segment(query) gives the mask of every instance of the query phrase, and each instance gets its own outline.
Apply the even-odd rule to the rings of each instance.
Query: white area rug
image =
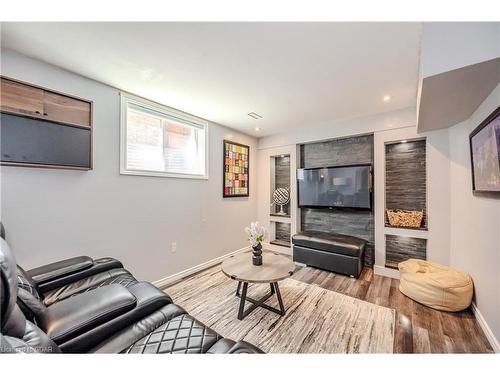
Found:
[[[223,275],[219,268],[215,267],[170,287],[165,290],[175,302],[184,308],[193,316],[225,337],[235,340],[245,340],[270,353],[393,353],[395,314],[393,309],[383,307],[328,290],[291,279],[283,280],[279,285],[287,313],[284,318],[263,308],[257,308],[241,321],[236,318],[240,299],[235,294],[237,283]],[[257,299],[269,291],[269,285],[250,284],[247,295]],[[272,296],[267,303],[278,308],[277,296]]]

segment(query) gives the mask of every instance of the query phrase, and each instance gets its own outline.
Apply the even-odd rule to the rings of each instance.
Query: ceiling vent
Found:
[[[252,118],[257,120],[262,118],[262,116],[254,112],[250,112],[249,114],[248,112],[248,116],[252,117]]]

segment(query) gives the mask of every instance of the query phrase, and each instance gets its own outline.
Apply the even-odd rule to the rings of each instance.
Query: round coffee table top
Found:
[[[266,251],[262,253],[263,263],[260,267],[252,264],[252,251],[234,255],[223,262],[221,268],[223,273],[232,279],[243,282],[254,283],[271,283],[286,279],[294,273],[295,265],[290,259],[285,256]]]

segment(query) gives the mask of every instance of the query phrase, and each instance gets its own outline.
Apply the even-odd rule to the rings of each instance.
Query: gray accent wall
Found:
[[[374,220],[373,211],[366,211],[351,209],[322,209],[302,208],[300,217],[301,223],[301,230],[314,230],[337,233],[359,237],[367,240],[367,248],[365,254],[365,265],[372,266],[374,262]],[[300,146],[300,164],[302,168],[309,168],[373,163],[373,135],[368,135],[336,139],[320,142],[304,144]]]
[[[398,263],[402,262],[411,258],[416,259],[426,259],[426,251],[427,239],[393,235],[386,235],[386,261],[385,266],[391,268],[397,268]]]
[[[275,161],[275,185],[274,189],[281,188],[290,188],[290,155],[285,155],[283,156],[278,156],[274,157]],[[288,214],[290,213],[290,203],[283,206],[283,210]],[[277,204],[272,207],[273,212],[278,212],[280,208]],[[271,195],[275,191],[271,191]]]
[[[301,145],[300,164],[302,168],[326,167],[357,164],[373,163],[373,135],[361,136],[335,139],[321,142],[311,143]]]
[[[275,222],[275,239],[283,241],[290,242],[290,224],[287,223]]]
[[[385,200],[386,209],[397,210],[397,209],[423,211],[424,213],[421,228],[427,228],[426,185],[426,140],[425,140],[411,141],[404,143],[399,143],[387,144],[385,147],[386,165],[385,188]],[[388,225],[387,216],[386,218],[386,225]]]

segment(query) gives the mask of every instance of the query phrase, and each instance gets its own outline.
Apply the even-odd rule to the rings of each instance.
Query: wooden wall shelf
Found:
[[[385,224],[385,227],[388,228],[392,228],[408,230],[413,231],[428,231],[428,228],[426,227],[422,227],[416,228],[410,227],[392,226],[388,224]]]

